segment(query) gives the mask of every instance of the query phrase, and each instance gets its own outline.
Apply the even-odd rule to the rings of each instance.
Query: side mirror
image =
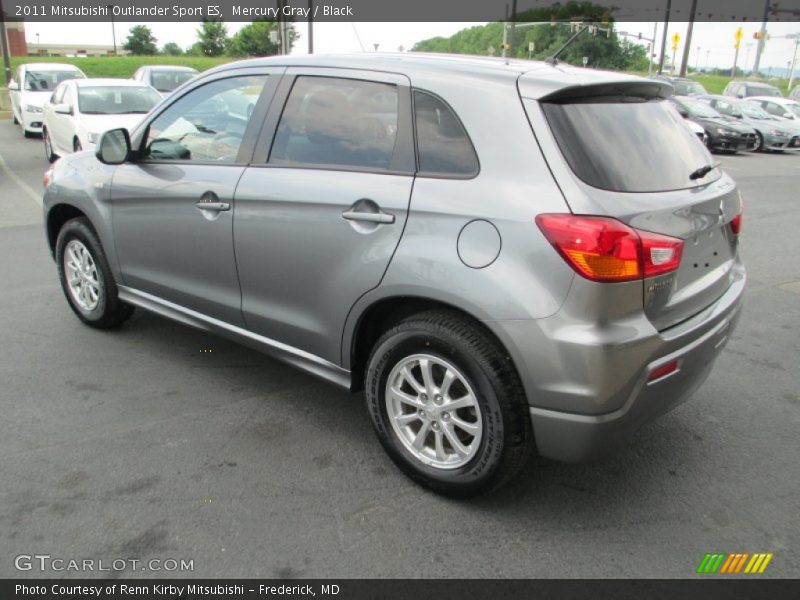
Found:
[[[103,133],[96,147],[95,155],[99,161],[105,164],[116,165],[121,164],[127,160],[131,152],[131,145],[129,133],[125,128],[119,128],[107,131]]]
[[[54,112],[60,114],[69,115],[73,115],[73,110],[71,106],[67,104],[54,104],[53,107]]]
[[[12,79],[8,84],[8,90],[11,91],[19,91],[20,88],[18,83],[17,82],[17,81]]]

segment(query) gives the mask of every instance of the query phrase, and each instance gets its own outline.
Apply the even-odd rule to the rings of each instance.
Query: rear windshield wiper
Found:
[[[695,180],[700,179],[704,177],[714,169],[721,164],[717,162],[718,163],[704,165],[698,168],[689,175],[690,180]]]

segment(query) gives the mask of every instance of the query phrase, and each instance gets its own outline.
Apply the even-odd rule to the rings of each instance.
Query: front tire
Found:
[[[511,360],[495,340],[477,324],[454,311],[434,310],[409,317],[385,333],[376,344],[368,363],[366,375],[366,401],[372,422],[381,444],[395,463],[413,480],[441,494],[456,497],[469,497],[497,488],[518,472],[533,451],[533,437],[526,398]]]
[[[81,321],[90,326],[105,329],[119,326],[132,315],[134,308],[119,300],[117,286],[106,257],[96,233],[86,218],[77,218],[66,222],[59,232],[56,244],[56,260],[62,289],[70,306]]]
[[[760,132],[756,132],[757,141],[756,145],[753,149],[754,152],[764,151],[764,138],[763,136]]]
[[[73,141],[73,152],[77,153],[81,151],[82,150],[82,146],[80,141],[76,136]]]

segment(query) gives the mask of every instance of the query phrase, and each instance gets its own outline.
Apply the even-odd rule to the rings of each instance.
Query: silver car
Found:
[[[121,325],[137,306],[252,346],[346,389],[365,392],[367,408],[380,442],[398,466],[417,482],[447,495],[468,496],[496,487],[514,475],[532,452],[568,462],[596,458],[622,446],[640,426],[686,399],[706,378],[737,322],[746,275],[737,251],[743,208],[739,191],[668,102],[669,84],[625,75],[542,63],[414,54],[280,57],[234,63],[206,72],[163,102],[132,133],[118,128],[104,134],[95,153],[83,152],[58,160],[46,174],[44,200],[47,238],[69,306],[85,324],[103,329]],[[259,97],[246,119],[219,109],[233,92]]]

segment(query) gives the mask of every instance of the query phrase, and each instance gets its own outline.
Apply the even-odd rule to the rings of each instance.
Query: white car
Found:
[[[13,122],[21,126],[26,138],[42,132],[42,106],[53,93],[54,89],[63,81],[86,77],[82,71],[71,64],[53,63],[29,63],[18,66],[8,87],[12,108]]]
[[[746,98],[746,100],[759,106],[771,115],[774,116],[796,122],[800,121],[800,103],[793,99],[788,98],[765,96],[754,96]]]
[[[154,88],[135,81],[119,79],[78,79],[62,82],[43,107],[45,157],[51,162],[60,156],[85,149],[92,149],[104,131],[120,127],[132,130],[162,98]]]
[[[195,69],[190,67],[173,65],[146,65],[139,68],[133,75],[132,79],[153,87],[164,97],[168,96],[179,86],[193,78],[199,72]]]
[[[700,140],[705,145],[707,141],[707,135],[703,127],[692,121],[685,119],[683,122]]]

